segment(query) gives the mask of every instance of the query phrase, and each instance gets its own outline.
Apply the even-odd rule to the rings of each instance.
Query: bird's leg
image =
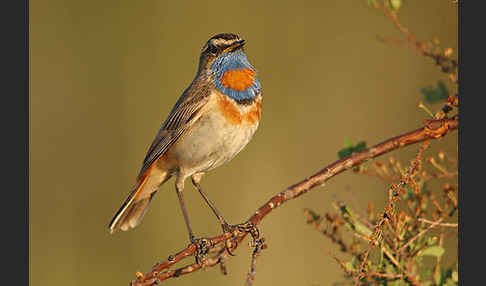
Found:
[[[180,205],[184,218],[187,229],[189,234],[189,238],[192,243],[195,237],[191,228],[187,212],[186,210],[182,192],[184,187],[184,184],[182,180],[182,183],[178,182],[176,182],[176,191],[179,201]]]
[[[241,223],[243,224],[232,225],[228,224],[221,214],[219,212],[212,202],[210,201],[208,197],[203,191],[200,185],[200,181],[204,173],[198,173],[191,176],[192,182],[213,212],[220,222],[223,230],[223,232],[228,232],[233,234],[235,229],[237,229],[242,232],[246,232],[251,234],[255,241],[259,236],[259,232],[257,228],[251,222]],[[231,246],[231,242],[232,241],[228,240],[228,244],[226,246],[227,251],[231,255],[233,255],[230,250]],[[238,240],[234,240],[236,244]]]
[[[222,226],[224,231],[226,231],[225,228],[227,228],[228,224],[224,218],[222,216],[214,205],[203,191],[200,185],[200,181],[203,174],[204,173],[198,173],[191,176],[192,182],[193,184],[199,192],[204,199],[207,204],[212,210],[213,212],[220,222]]]
[[[190,225],[188,215],[185,206],[182,192],[184,187],[184,180],[182,176],[181,179],[177,179],[176,184],[176,190],[181,208],[189,235],[189,239],[191,243],[195,244],[197,248],[195,254],[196,263],[201,264],[210,249],[214,246],[211,240],[204,238],[196,238],[194,234]]]

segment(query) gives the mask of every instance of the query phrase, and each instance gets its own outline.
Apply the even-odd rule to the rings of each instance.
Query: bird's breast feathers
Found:
[[[239,104],[234,100],[227,96],[219,92],[216,92],[212,95],[216,97],[216,109],[222,116],[230,125],[253,125],[258,123],[260,119],[262,111],[262,99],[261,95],[257,95],[251,104]]]
[[[251,103],[241,104],[223,94],[214,88],[210,93],[208,101],[191,127],[167,152],[168,159],[172,159],[179,168],[186,174],[191,174],[199,172],[204,172],[217,167],[230,160],[245,147],[251,139],[258,127],[261,114],[261,109],[262,99],[261,95],[256,96]]]

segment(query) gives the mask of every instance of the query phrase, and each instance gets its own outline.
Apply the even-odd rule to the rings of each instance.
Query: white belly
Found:
[[[258,127],[258,122],[250,124],[244,122],[237,125],[232,123],[225,119],[224,115],[219,112],[205,112],[199,119],[178,141],[167,154],[176,161],[177,167],[186,177],[199,172],[205,172],[217,167],[230,160],[235,156],[246,146],[253,136]],[[214,106],[208,110],[218,110]],[[217,104],[214,100],[209,104]]]

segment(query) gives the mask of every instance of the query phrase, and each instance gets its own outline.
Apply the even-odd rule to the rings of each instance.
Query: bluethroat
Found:
[[[235,34],[223,33],[211,37],[205,44],[200,55],[198,71],[194,79],[178,100],[160,129],[148,150],[135,183],[126,199],[109,224],[109,230],[111,234],[118,229],[125,231],[135,227],[140,223],[159,187],[175,175],[175,188],[191,242],[195,243],[196,239],[191,228],[183,197],[184,181],[190,176],[193,184],[219,220],[224,231],[232,229],[203,191],[200,185],[201,178],[207,172],[229,161],[248,144],[258,127],[262,110],[262,97],[261,86],[256,76],[257,71],[249,62],[244,52],[245,41]]]

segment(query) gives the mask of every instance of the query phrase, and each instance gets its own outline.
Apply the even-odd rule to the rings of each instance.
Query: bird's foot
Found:
[[[199,238],[191,237],[190,239],[191,243],[195,245],[196,246],[196,250],[194,254],[195,258],[196,264],[201,265],[203,265],[206,260],[207,255],[212,248],[214,247],[214,243],[210,239],[204,238]]]
[[[231,251],[232,248],[236,248],[238,244],[238,238],[236,234],[235,235],[235,230],[238,230],[239,232],[250,233],[253,239],[253,244],[255,244],[258,240],[260,236],[260,233],[258,229],[253,223],[249,222],[234,225],[230,225],[226,223],[222,224],[222,228],[225,233],[228,232],[232,234],[232,238],[226,241],[226,243],[225,247],[227,251],[230,255],[234,256],[234,255]]]

